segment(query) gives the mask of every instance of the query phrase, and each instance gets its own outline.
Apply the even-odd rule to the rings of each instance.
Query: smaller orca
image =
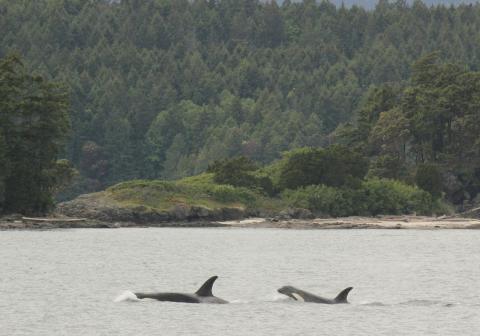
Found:
[[[212,288],[214,283],[218,276],[211,276],[194,294],[178,293],[170,293],[166,292],[156,293],[134,293],[137,298],[140,299],[148,298],[153,299],[160,301],[180,302],[187,303],[214,303],[221,304],[229,302],[217,297],[212,294]]]
[[[325,304],[337,304],[348,303],[347,298],[348,294],[354,287],[349,287],[340,292],[334,299],[329,299],[318,296],[302,290],[296,288],[292,286],[285,286],[277,290],[280,293],[286,295],[292,298],[297,301],[308,302],[320,303]]]

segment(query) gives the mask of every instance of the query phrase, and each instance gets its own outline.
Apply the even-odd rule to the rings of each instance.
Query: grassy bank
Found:
[[[281,210],[284,206],[282,199],[268,197],[259,192],[243,187],[236,187],[229,185],[224,185],[218,184],[213,181],[213,174],[207,173],[174,181],[150,180],[135,180],[121,183],[111,187],[103,192],[103,196],[114,201],[122,206],[130,208],[139,206],[158,211],[169,211],[177,206],[201,207],[209,209],[234,208],[245,210],[261,209],[270,212],[276,212]]]

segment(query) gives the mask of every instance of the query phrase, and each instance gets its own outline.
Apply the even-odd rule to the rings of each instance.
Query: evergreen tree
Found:
[[[1,171],[3,175],[3,210],[9,212],[34,213],[43,213],[49,210],[53,203],[53,197],[56,181],[50,172],[56,165],[56,159],[62,148],[62,143],[69,128],[68,113],[68,98],[65,89],[38,76],[28,74],[23,64],[17,56],[9,56],[0,61],[0,131],[3,136],[0,146],[3,158]]]

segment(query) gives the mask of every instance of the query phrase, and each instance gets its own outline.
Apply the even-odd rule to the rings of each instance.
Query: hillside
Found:
[[[418,2],[408,6],[400,2],[393,4],[383,2],[372,11],[356,8],[338,8],[327,2],[316,4],[312,2],[275,4],[256,1],[124,1],[112,4],[105,1],[20,1],[2,0],[0,4],[0,28],[4,33],[0,38],[0,57],[15,50],[22,55],[29,68],[52,79],[65,82],[71,89],[71,134],[65,154],[80,171],[81,175],[70,195],[98,190],[123,180],[149,178],[175,179],[202,172],[215,160],[243,154],[263,164],[279,158],[282,151],[305,146],[324,146],[332,141],[330,134],[341,124],[353,119],[372,86],[388,83],[404,83],[409,77],[411,64],[422,55],[437,49],[443,61],[458,62],[473,70],[480,68],[477,44],[480,32],[480,6],[430,7]]]

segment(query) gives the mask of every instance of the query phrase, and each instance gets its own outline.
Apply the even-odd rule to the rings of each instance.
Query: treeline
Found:
[[[42,214],[51,209],[54,203],[53,196],[73,177],[74,171],[70,164],[67,160],[57,160],[58,155],[63,151],[64,143],[69,127],[68,107],[69,103],[68,90],[60,85],[46,80],[40,76],[27,72],[21,60],[14,55],[0,60],[0,214],[5,213]]]

